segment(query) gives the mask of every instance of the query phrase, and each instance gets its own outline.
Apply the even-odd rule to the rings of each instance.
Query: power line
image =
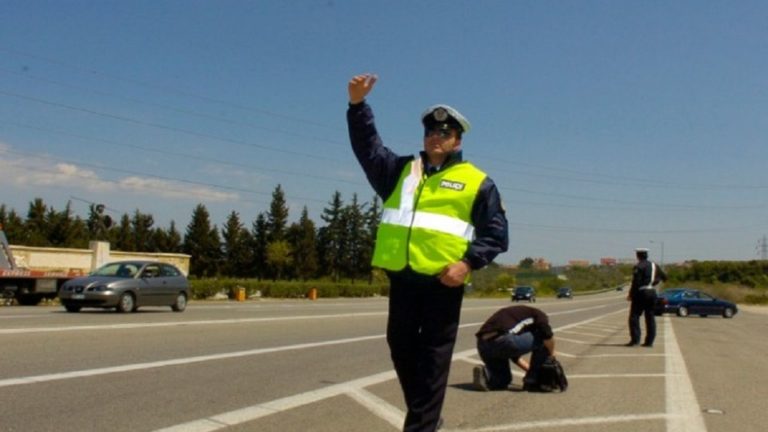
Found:
[[[657,187],[661,188],[674,187],[684,189],[740,189],[768,189],[768,185],[718,184],[696,184],[673,182],[664,182],[652,179],[627,177],[575,170],[568,168],[544,166],[500,158],[496,155],[492,156],[484,156],[480,153],[477,158],[496,164],[514,165],[590,177],[588,178],[577,178],[560,175],[517,172],[517,174],[565,180],[614,185],[619,184],[635,186]],[[0,47],[0,50],[14,55],[27,57],[77,70],[82,70],[92,74],[165,92],[179,94],[235,108],[306,124],[323,127],[339,131],[339,128],[297,117],[283,114],[261,108],[247,107],[227,101],[152,83],[110,74],[49,58],[12,49]],[[288,131],[265,128],[242,122],[180,108],[94,90],[75,85],[60,82],[4,69],[3,71],[32,79],[121,99],[203,118],[265,130],[316,141],[323,141],[339,145],[346,145],[339,141],[321,139],[317,137],[306,137]],[[594,180],[595,176],[606,180]],[[187,133],[194,132],[183,130],[178,131]],[[226,140],[214,136],[213,139]],[[153,124],[149,124],[156,127],[164,127]],[[305,153],[298,153],[306,157]],[[91,110],[87,112],[96,113]]]

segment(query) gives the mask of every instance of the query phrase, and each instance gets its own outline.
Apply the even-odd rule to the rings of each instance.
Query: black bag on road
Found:
[[[558,390],[562,392],[566,390],[568,386],[568,381],[561,363],[555,358],[555,357],[549,356],[541,366],[538,372],[538,385],[541,391],[550,392]]]

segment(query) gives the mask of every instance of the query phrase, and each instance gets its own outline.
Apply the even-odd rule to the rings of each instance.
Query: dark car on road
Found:
[[[100,267],[88,276],[67,281],[59,291],[60,302],[68,312],[79,312],[83,307],[114,308],[119,312],[134,312],[141,306],[170,306],[173,311],[180,312],[185,310],[189,296],[189,284],[185,275],[176,267],[170,264],[153,261],[136,260],[113,262]]]
[[[682,318],[692,314],[699,315],[703,317],[710,315],[721,315],[725,318],[732,318],[738,311],[737,306],[733,303],[720,299],[714,297],[695,289],[683,288],[667,289],[658,296],[655,309],[655,314],[660,315],[667,313],[675,313]]]
[[[569,287],[561,287],[560,289],[559,287],[557,294],[557,298],[565,298],[572,299],[573,297],[572,289]]]
[[[536,302],[536,297],[534,288],[530,286],[519,286],[514,289],[511,300],[517,302],[523,300],[530,302]]]

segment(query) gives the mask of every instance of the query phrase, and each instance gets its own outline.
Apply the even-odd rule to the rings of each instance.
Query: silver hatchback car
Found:
[[[107,264],[97,269],[88,276],[69,280],[59,290],[60,302],[68,312],[79,312],[83,307],[114,308],[119,312],[133,312],[143,306],[170,306],[175,313],[185,311],[189,294],[189,285],[186,276],[175,266],[165,263],[154,261],[135,260],[137,261],[120,261]]]

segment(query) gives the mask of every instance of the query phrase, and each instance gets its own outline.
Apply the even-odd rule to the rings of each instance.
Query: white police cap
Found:
[[[649,249],[648,248],[640,247],[639,248],[635,248],[635,252],[638,253],[646,253],[646,255],[649,251]]]
[[[464,133],[469,131],[471,127],[470,122],[459,112],[455,109],[445,104],[437,104],[427,108],[421,115],[422,123],[426,126],[429,124],[451,122],[451,120],[459,125]]]

